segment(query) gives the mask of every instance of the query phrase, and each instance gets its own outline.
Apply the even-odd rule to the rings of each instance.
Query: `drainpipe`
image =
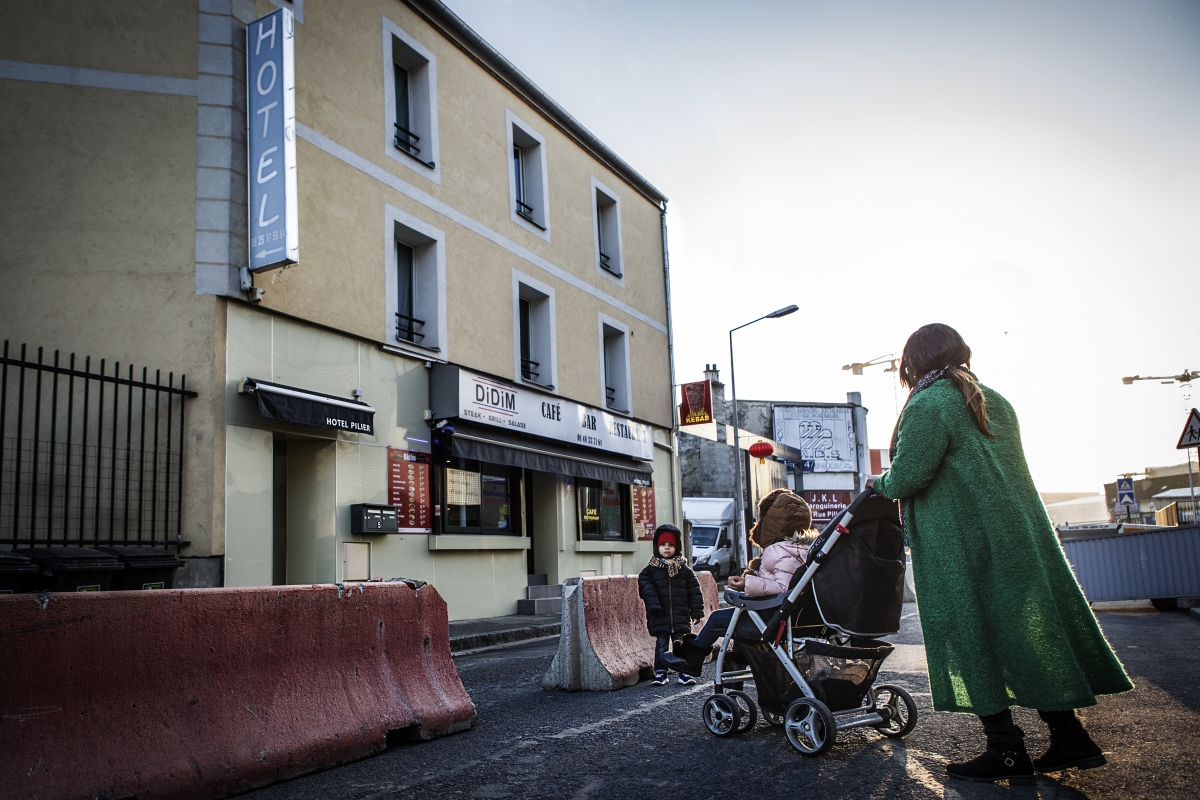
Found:
[[[663,256],[663,266],[667,321],[667,330],[670,386],[669,391],[669,405],[672,418],[671,431],[671,487],[674,506],[673,517],[682,532],[682,499],[679,493],[678,421],[676,417],[674,399],[675,375],[673,335],[667,227],[666,222],[666,200],[660,203],[660,214]],[[691,557],[690,545],[685,541],[682,543],[685,555],[690,561]]]

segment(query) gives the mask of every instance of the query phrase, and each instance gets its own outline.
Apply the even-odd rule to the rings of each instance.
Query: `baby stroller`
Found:
[[[735,610],[716,661],[715,692],[704,701],[702,712],[705,727],[716,736],[732,736],[754,728],[760,707],[769,724],[783,727],[790,744],[804,756],[818,756],[832,747],[838,731],[871,726],[887,737],[902,737],[911,731],[917,722],[917,710],[911,696],[901,687],[890,685],[873,686],[881,664],[895,648],[877,638],[899,632],[905,565],[902,531],[897,504],[867,489],[855,498],[848,508],[827,524],[810,549],[804,569],[796,571],[787,594],[755,598],[727,589],[725,599]],[[758,703],[742,690],[745,680],[754,681]]]

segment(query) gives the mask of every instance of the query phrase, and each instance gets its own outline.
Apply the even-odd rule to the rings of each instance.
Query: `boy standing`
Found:
[[[639,575],[639,592],[646,608],[648,632],[656,637],[654,685],[664,685],[669,682],[668,669],[663,659],[664,654],[670,652],[673,641],[690,632],[692,621],[703,618],[703,596],[697,579],[682,553],[682,544],[680,530],[672,524],[662,524],[656,529],[654,537],[655,555]],[[694,684],[696,679],[681,672],[677,681],[684,685]]]

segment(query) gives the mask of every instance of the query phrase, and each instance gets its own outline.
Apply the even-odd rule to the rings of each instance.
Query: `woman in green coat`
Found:
[[[1076,717],[1073,709],[1096,704],[1096,695],[1129,691],[1133,686],[1103,634],[1072,573],[1030,476],[1014,411],[1002,396],[978,383],[969,369],[971,352],[960,335],[947,325],[924,325],[908,339],[901,359],[900,378],[911,390],[893,437],[891,470],[873,482],[874,491],[902,502],[912,561],[935,710],[977,714],[988,738],[985,752],[971,761],[948,765],[947,772],[954,778],[1032,784],[1034,773],[1101,766],[1106,760]],[[1022,730],[1013,723],[1010,706],[1035,708],[1050,728],[1051,745],[1045,754],[1031,762],[1024,747]]]

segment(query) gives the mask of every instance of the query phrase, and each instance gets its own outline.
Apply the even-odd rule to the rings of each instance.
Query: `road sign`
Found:
[[[1132,478],[1117,478],[1117,505],[1135,506],[1137,502],[1135,498]]]
[[[1177,449],[1185,449],[1193,447],[1200,447],[1200,412],[1195,408],[1193,408],[1177,445]]]

